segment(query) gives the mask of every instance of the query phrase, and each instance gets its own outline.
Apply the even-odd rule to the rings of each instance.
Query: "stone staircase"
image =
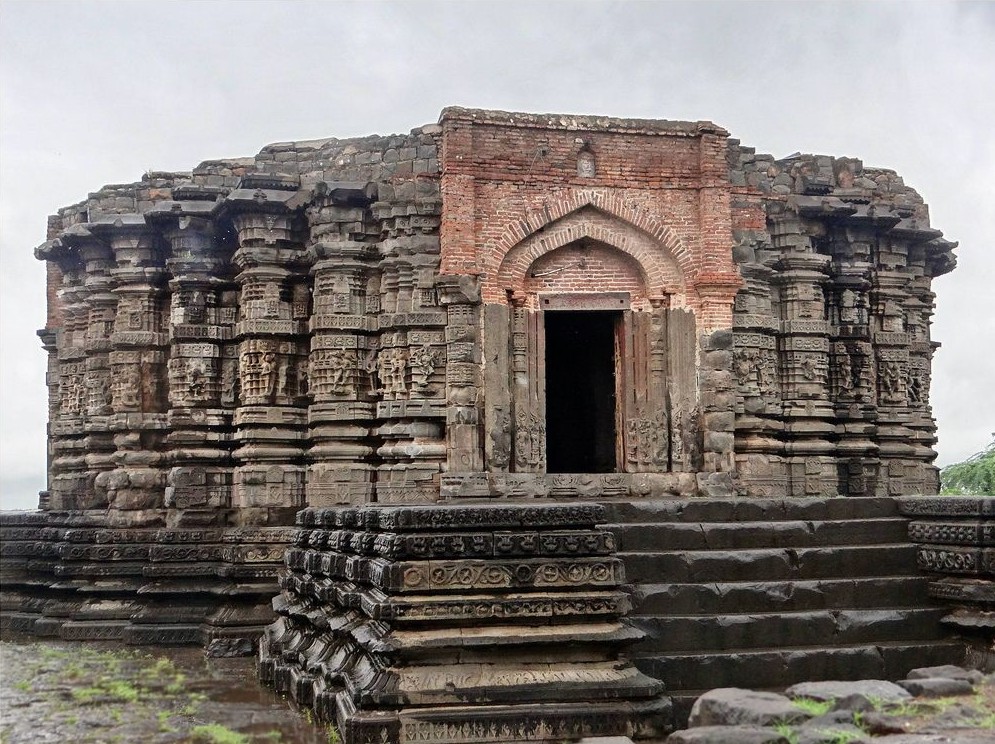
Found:
[[[896,501],[886,498],[838,498],[834,499],[662,500],[614,502],[608,510],[634,598],[633,624],[647,632],[647,638],[630,648],[628,655],[642,671],[665,682],[680,717],[701,692],[717,687],[782,688],[801,681],[835,679],[902,679],[912,667],[962,662],[965,648],[939,624],[946,611],[927,592],[928,579],[917,572],[915,546],[908,541],[908,521],[899,515]]]

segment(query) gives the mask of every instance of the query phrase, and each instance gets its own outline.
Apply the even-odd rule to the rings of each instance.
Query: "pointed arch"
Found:
[[[510,247],[507,251],[492,257],[492,264],[485,267],[487,274],[497,285],[494,289],[521,288],[532,265],[544,255],[582,239],[590,239],[627,255],[637,265],[642,278],[647,296],[684,295],[687,289],[687,279],[678,260],[657,240],[633,224],[614,215],[607,214],[593,205],[587,204],[551,222]]]
[[[494,248],[500,263],[507,254],[519,244],[537,233],[548,230],[552,225],[568,216],[585,208],[592,208],[625,223],[657,243],[675,260],[685,281],[691,281],[697,273],[694,257],[678,236],[672,229],[655,218],[646,210],[627,202],[618,195],[598,190],[589,189],[577,191],[565,197],[548,201],[542,209],[530,210],[504,234]]]

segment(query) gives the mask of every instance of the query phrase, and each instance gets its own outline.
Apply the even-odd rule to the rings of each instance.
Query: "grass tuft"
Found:
[[[219,724],[206,724],[193,727],[190,732],[193,742],[200,744],[249,744],[249,737],[243,734],[239,733]]]
[[[835,701],[831,700],[827,701],[820,701],[809,698],[803,698],[792,699],[792,704],[799,709],[808,713],[813,717],[822,716],[831,710]]]

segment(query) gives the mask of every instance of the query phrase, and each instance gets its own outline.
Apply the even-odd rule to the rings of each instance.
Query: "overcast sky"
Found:
[[[932,336],[943,344],[935,359],[932,400],[939,427],[939,465],[958,461],[985,447],[995,429],[995,92],[995,3],[895,2],[858,3],[492,2],[56,2],[0,0],[0,507],[33,508],[44,482],[45,358],[34,332],[44,324],[44,270],[31,251],[45,239],[46,216],[105,184],[136,181],[146,170],[187,170],[206,159],[252,155],[272,141],[401,132],[435,121],[445,105],[529,111],[715,121],[747,144],[779,157],[796,151],[861,157],[867,165],[894,168],[927,199],[934,226],[959,243],[959,269],[933,283],[938,305]]]

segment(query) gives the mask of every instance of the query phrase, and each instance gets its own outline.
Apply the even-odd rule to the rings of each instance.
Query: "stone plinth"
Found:
[[[671,707],[661,683],[642,674],[618,655],[622,647],[643,637],[623,620],[631,605],[621,586],[624,579],[612,532],[595,527],[605,519],[604,507],[591,504],[492,505],[466,503],[456,506],[308,509],[299,514],[295,546],[287,552],[283,592],[273,605],[280,616],[260,642],[261,678],[329,720],[336,720],[346,744],[389,741],[456,742],[542,741],[547,739],[623,733],[633,736],[661,736],[670,729]]]
[[[970,638],[979,641],[989,665],[995,664],[995,497],[970,497],[937,496],[902,499],[901,512],[912,520],[909,525],[909,538],[918,545],[917,559],[920,570],[934,577],[929,589],[931,596],[950,603],[952,610],[943,621]]]
[[[274,619],[269,601],[278,589],[275,576],[291,537],[291,528],[166,527],[160,515],[147,515],[142,527],[108,524],[104,514],[84,512],[5,512],[0,515],[0,551],[3,560],[0,629],[73,640],[116,640],[138,645],[203,645],[211,655],[250,655],[263,628]]]

